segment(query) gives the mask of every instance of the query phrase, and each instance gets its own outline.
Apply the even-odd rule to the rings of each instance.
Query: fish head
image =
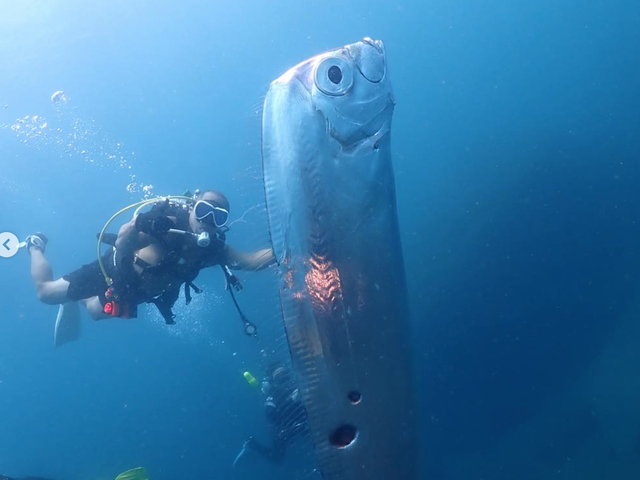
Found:
[[[395,102],[390,82],[388,78],[386,54],[383,42],[366,37],[358,42],[317,55],[293,68],[273,83],[290,84],[295,81],[302,87],[304,96],[312,103],[315,111],[324,117],[326,127],[331,136],[344,147],[350,147],[374,136],[379,136],[382,130],[389,130]]]

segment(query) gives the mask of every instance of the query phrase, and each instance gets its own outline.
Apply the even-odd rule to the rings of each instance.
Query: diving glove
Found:
[[[139,232],[146,233],[155,236],[161,235],[167,233],[170,229],[175,227],[174,222],[166,216],[152,210],[152,211],[142,213],[137,216],[135,223],[136,230]]]

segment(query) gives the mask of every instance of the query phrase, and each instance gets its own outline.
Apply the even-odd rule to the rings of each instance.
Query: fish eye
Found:
[[[328,77],[331,82],[337,85],[339,84],[342,79],[342,72],[341,70],[338,66],[334,65],[329,68],[328,73]]]
[[[353,70],[350,64],[342,58],[336,56],[327,58],[323,60],[317,65],[315,73],[315,84],[318,89],[327,95],[334,96],[339,96],[344,95],[352,88],[353,82]]]

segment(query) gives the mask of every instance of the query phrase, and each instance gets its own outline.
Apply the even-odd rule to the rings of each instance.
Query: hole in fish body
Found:
[[[331,435],[329,439],[331,444],[335,447],[341,449],[349,447],[356,440],[358,433],[357,428],[349,424],[345,424],[335,429]]]
[[[362,400],[362,396],[360,392],[354,390],[354,391],[349,392],[348,397],[349,401],[354,405],[358,405],[361,401]]]

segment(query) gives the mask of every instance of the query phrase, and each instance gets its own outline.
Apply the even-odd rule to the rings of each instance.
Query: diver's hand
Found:
[[[149,234],[153,236],[161,235],[166,233],[175,226],[174,222],[166,216],[157,214],[159,213],[152,211],[139,214],[136,219],[135,225],[137,230],[140,232]]]
[[[227,278],[227,289],[232,288],[233,288],[237,291],[241,291],[243,287],[240,281],[237,276],[233,275],[232,276]]]

